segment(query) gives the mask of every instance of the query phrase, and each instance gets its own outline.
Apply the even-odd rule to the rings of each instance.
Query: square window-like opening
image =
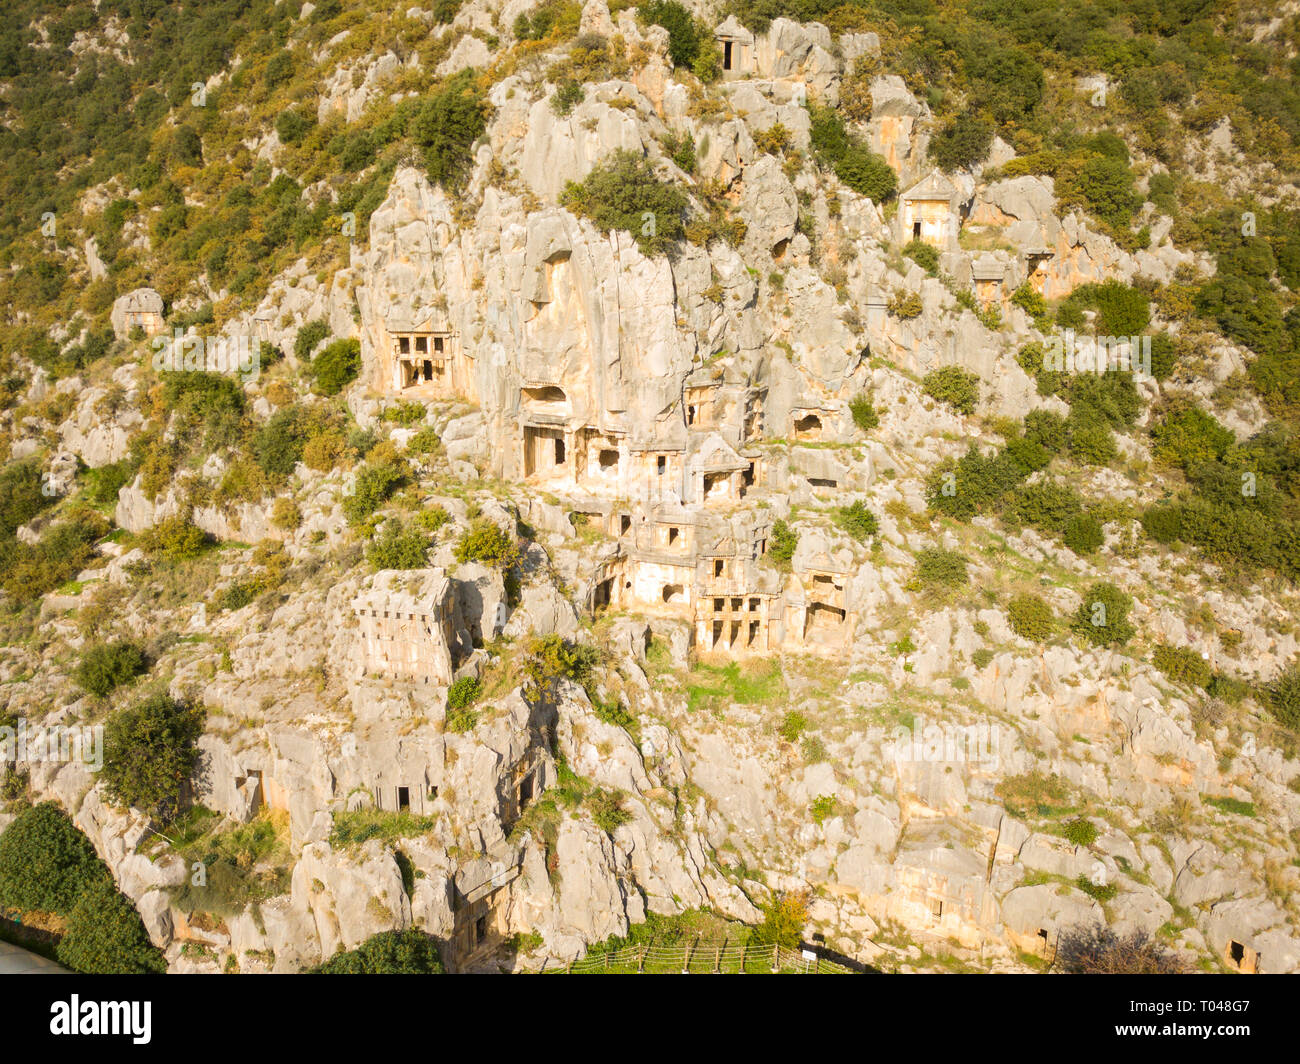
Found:
[[[667,541],[669,545],[674,545],[678,540],[680,536],[680,529],[676,527],[670,527],[668,530]]]
[[[397,787],[397,812],[409,812],[410,808],[410,795],[409,788],[404,786]]]
[[[725,572],[725,562],[720,559],[714,561],[714,577],[722,577]]]

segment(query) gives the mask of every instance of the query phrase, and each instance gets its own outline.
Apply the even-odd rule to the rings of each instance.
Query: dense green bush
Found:
[[[1073,413],[1067,420],[1068,442],[1067,446],[1070,456],[1076,461],[1083,465],[1109,466],[1118,456],[1118,448],[1112,431],[1108,425],[1098,422],[1089,422],[1080,417],[1076,417]]]
[[[878,520],[862,501],[855,501],[849,505],[836,510],[834,518],[836,525],[858,542],[866,542],[878,532]]]
[[[0,835],[0,909],[10,907],[26,911],[41,911],[67,914],[90,887],[111,880],[107,868],[99,858],[89,840],[55,802],[46,801],[22,811]]]
[[[902,248],[903,254],[918,264],[931,276],[938,276],[939,258],[938,250],[932,245],[917,239],[913,239]]]
[[[939,401],[945,402],[961,413],[969,415],[974,412],[979,396],[979,379],[977,375],[963,370],[956,366],[949,365],[933,370],[923,378],[922,384],[924,393]]]
[[[1051,637],[1056,627],[1055,616],[1049,604],[1037,594],[1021,594],[1012,598],[1008,605],[1008,620],[1013,631],[1018,635],[1033,642],[1041,643]]]
[[[848,130],[841,116],[833,108],[813,105],[810,107],[811,119],[811,143],[818,160],[830,168],[845,185],[874,202],[881,203],[891,198],[897,192],[897,177],[884,158],[871,151],[859,137]]]
[[[452,710],[461,710],[469,707],[476,703],[481,695],[481,682],[474,676],[463,676],[452,683],[448,690],[447,699],[447,709]]]
[[[147,697],[131,708],[119,711],[110,718],[105,728],[103,778],[107,795],[120,805],[137,808],[162,821],[167,822],[178,812],[182,796],[198,760],[197,741],[202,732],[205,715],[203,707],[180,704],[163,693]]]
[[[329,344],[311,361],[311,372],[317,393],[329,396],[336,395],[358,377],[361,368],[360,347],[359,341],[355,338],[337,339]]]
[[[1025,438],[1033,441],[1052,454],[1059,454],[1067,444],[1066,420],[1054,411],[1036,410],[1026,415],[1024,421],[1024,432]]]
[[[411,570],[426,567],[430,543],[427,534],[417,528],[405,526],[394,520],[386,525],[381,535],[373,539],[367,550],[367,560],[375,570]]]
[[[767,554],[777,563],[783,565],[788,564],[793,557],[798,543],[798,535],[785,520],[779,519],[774,523],[767,549]]]
[[[443,974],[444,970],[435,938],[415,928],[402,931],[387,931],[374,935],[354,950],[341,952],[319,966],[310,970],[310,974],[367,975],[376,974]]]
[[[0,586],[18,604],[33,602],[65,581],[70,580],[95,557],[94,545],[108,530],[107,522],[96,512],[79,508],[68,514],[68,518],[43,531],[39,540],[35,545],[20,542],[14,537],[0,538]]]
[[[128,641],[119,641],[108,644],[93,644],[82,649],[79,662],[74,672],[74,679],[84,690],[100,698],[106,697],[113,689],[135,678],[147,669],[145,657],[140,647]]]
[[[356,474],[349,493],[342,500],[343,512],[351,525],[359,525],[365,522],[390,496],[407,475],[403,465],[395,461],[373,461],[363,466]]]
[[[1166,464],[1188,470],[1212,460],[1222,459],[1235,441],[1233,433],[1224,427],[1212,416],[1188,400],[1171,402],[1164,414],[1151,427],[1152,450],[1155,457]]]
[[[0,467],[0,539],[12,536],[17,528],[27,523],[43,509],[56,501],[42,492],[41,470],[39,460],[27,459]]]
[[[330,332],[327,322],[322,319],[315,319],[301,326],[296,335],[294,345],[294,355],[301,362],[307,362],[319,344],[329,336]]]
[[[1106,582],[1095,582],[1086,592],[1071,625],[1073,630],[1095,646],[1121,646],[1127,643],[1136,630],[1127,620],[1132,604],[1131,598],[1118,588]]]
[[[968,580],[967,559],[960,553],[938,548],[928,548],[918,552],[914,578],[921,587],[954,587],[966,584]]]
[[[658,178],[647,160],[625,150],[617,150],[593,169],[582,183],[568,182],[561,198],[561,203],[575,212],[587,217],[603,232],[615,230],[627,231],[633,236],[644,255],[651,256],[668,253],[685,234],[683,215],[687,206],[687,198],[679,188]]]
[[[172,561],[183,561],[196,558],[211,546],[212,540],[208,534],[194,525],[188,517],[182,514],[176,514],[159,522],[142,533],[139,538],[139,545],[148,554],[157,555]]]
[[[701,40],[700,31],[690,11],[677,0],[652,0],[637,6],[638,15],[648,23],[662,27],[669,32],[669,56],[675,67],[691,68],[699,56]]]
[[[1300,664],[1292,664],[1281,672],[1266,688],[1266,701],[1268,708],[1275,718],[1283,725],[1294,730],[1300,731]]]
[[[268,421],[255,432],[250,442],[249,450],[260,468],[269,475],[276,477],[288,477],[302,457],[303,449],[308,437],[307,425],[300,409],[296,407],[286,407],[275,412]]]
[[[137,910],[110,882],[95,884],[82,895],[68,917],[67,930],[57,946],[58,961],[77,972],[87,974],[117,974],[164,973],[167,966],[163,954],[152,944]]]
[[[1084,513],[1072,517],[1066,524],[1062,534],[1063,541],[1068,548],[1077,554],[1084,555],[1092,553],[1104,544],[1105,538],[1101,524],[1091,515]]]
[[[467,177],[472,160],[471,149],[475,141],[485,133],[489,111],[486,99],[477,85],[474,70],[466,69],[453,76],[437,91],[425,100],[411,124],[411,135],[416,144],[423,148],[423,158],[429,178],[450,191],[458,189]]]
[[[488,518],[477,518],[462,534],[455,545],[454,552],[456,560],[462,563],[474,561],[499,569],[508,570],[517,566],[522,560],[519,548],[513,537]]]
[[[879,416],[870,397],[865,393],[859,393],[849,403],[850,414],[856,427],[863,432],[868,432],[879,425]]]
[[[974,113],[968,111],[944,124],[932,138],[929,147],[929,155],[943,171],[950,173],[955,170],[972,168],[986,158],[990,149],[994,134],[994,127]]]
[[[1153,663],[1171,682],[1188,684],[1199,687],[1207,687],[1212,677],[1212,670],[1209,664],[1200,654],[1188,647],[1173,647],[1163,644],[1156,647],[1153,654]]]

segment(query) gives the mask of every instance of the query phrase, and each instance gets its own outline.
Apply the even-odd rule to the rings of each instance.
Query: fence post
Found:
[[[638,974],[644,973],[644,964],[646,952],[648,947],[643,946],[641,950],[638,962]]]
[[[748,942],[746,941],[742,946],[742,952],[740,960],[740,969],[739,974],[746,974],[746,970],[745,966],[748,947]]]

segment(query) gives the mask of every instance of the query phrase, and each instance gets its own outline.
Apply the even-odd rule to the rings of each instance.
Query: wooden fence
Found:
[[[679,946],[627,947],[621,950],[592,954],[564,965],[543,966],[542,973],[556,974],[852,974],[850,969],[825,959],[806,957],[802,951],[776,946],[709,946],[693,943]]]

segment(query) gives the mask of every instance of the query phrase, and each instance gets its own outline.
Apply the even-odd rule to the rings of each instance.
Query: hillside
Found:
[[[801,937],[881,971],[1041,971],[1090,925],[1149,936],[1164,963],[1187,970],[1300,971],[1300,194],[1300,4],[1289,2],[882,3],[476,0],[394,10],[371,2],[19,3],[0,43],[0,830],[0,855],[39,853],[48,832],[123,913],[123,967],[180,971],[344,970],[386,931],[425,932],[450,970],[555,968],[596,948],[627,962],[644,922],[717,920],[722,951],[743,922],[776,958]],[[0,867],[0,908],[40,916],[76,968],[87,903]],[[97,748],[102,765],[17,745],[43,726]]]

